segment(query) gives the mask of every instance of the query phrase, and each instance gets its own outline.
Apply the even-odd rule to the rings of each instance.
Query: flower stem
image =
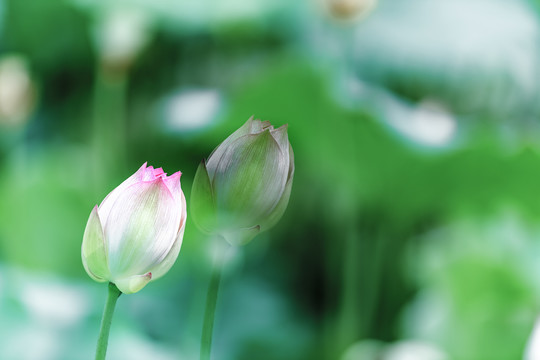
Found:
[[[97,196],[102,196],[101,190],[108,187],[107,179],[114,178],[125,172],[126,156],[126,122],[125,118],[126,96],[129,79],[128,73],[123,71],[113,72],[100,62],[96,68],[93,102],[93,125],[92,130],[93,164],[94,190]]]
[[[99,336],[97,346],[95,360],[104,360],[106,356],[110,328],[117,300],[122,293],[113,283],[109,283],[108,290],[108,294],[102,318]]]
[[[204,318],[202,334],[200,354],[200,360],[210,360],[212,341],[216,305],[225,256],[227,249],[221,249],[224,250],[217,254],[216,258],[213,265],[212,273],[208,289],[207,294]]]

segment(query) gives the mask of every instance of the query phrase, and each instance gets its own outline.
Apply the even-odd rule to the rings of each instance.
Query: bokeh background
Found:
[[[287,123],[296,159],[296,173],[289,207],[279,225],[233,253],[224,275],[217,307],[213,354],[216,360],[485,360],[540,359],[540,340],[533,331],[540,307],[540,3],[529,0],[243,0],[47,0],[0,0],[0,360],[69,360],[92,359],[107,287],[92,281],[81,266],[80,249],[84,228],[92,207],[146,161],[171,173],[180,169],[187,201],[197,165],[225,138],[252,115],[279,125]],[[136,294],[120,297],[111,332],[108,359],[197,359],[206,292],[215,247],[189,219],[179,259],[168,275]]]

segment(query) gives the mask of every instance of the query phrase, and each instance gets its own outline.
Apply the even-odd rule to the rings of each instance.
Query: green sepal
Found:
[[[110,276],[108,265],[106,245],[102,225],[99,217],[97,204],[93,209],[89,217],[83,237],[83,241],[81,249],[82,263],[88,275],[97,282],[104,282],[108,280]]]
[[[143,288],[151,281],[152,277],[152,273],[148,273],[143,275],[137,275],[125,278],[115,280],[114,283],[121,292],[125,294],[130,294],[135,293],[139,291]]]
[[[260,232],[260,226],[259,225],[248,228],[244,228],[236,230],[224,231],[220,234],[226,239],[228,243],[234,246],[241,246],[246,244],[253,240]]]
[[[207,169],[204,159],[200,164],[195,175],[192,188],[190,204],[192,218],[197,227],[202,231],[206,233],[210,233],[214,231],[216,224],[216,209],[213,191]]]

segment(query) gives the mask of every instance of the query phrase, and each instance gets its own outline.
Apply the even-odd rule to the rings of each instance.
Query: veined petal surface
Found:
[[[284,125],[274,130],[270,130],[270,132],[272,136],[279,146],[280,149],[287,158],[289,157],[289,143],[287,131],[288,129],[288,125]]]
[[[294,164],[294,154],[291,146],[289,144],[289,167],[288,178],[285,187],[285,189],[280,199],[276,205],[267,216],[265,216],[263,221],[260,225],[261,227],[261,231],[265,231],[269,229],[275,225],[279,221],[283,215],[288,205],[289,200],[292,188],[295,167]]]
[[[102,223],[105,223],[109,215],[111,209],[113,205],[122,192],[127,188],[132,185],[143,181],[144,176],[147,171],[147,163],[144,163],[136,172],[118,186],[111,192],[104,199],[99,206],[99,212]]]
[[[182,206],[182,200],[184,196],[183,192],[182,192],[180,180],[182,174],[181,172],[177,172],[172,175],[165,178],[163,180],[168,189],[171,193],[174,199],[178,202],[179,206]],[[185,205],[184,208],[185,210]]]
[[[259,134],[243,136],[232,142],[223,155],[217,167],[213,181],[213,185],[219,214],[225,216],[224,221],[233,223],[235,227],[250,227],[258,224],[261,216],[274,208],[283,193],[287,179],[289,164],[289,159],[284,155],[268,129]]]
[[[180,226],[181,216],[177,203],[161,177],[151,182],[143,182],[132,185],[123,191],[117,199],[112,208],[104,228],[105,237],[108,239],[109,267],[111,273],[114,278],[120,278],[134,274],[144,274],[165,257],[173,245]]]
[[[186,217],[184,216],[180,225],[180,228],[177,235],[175,240],[171,248],[165,257],[153,268],[151,270],[152,275],[154,280],[160,278],[168,272],[175,262],[179,254],[181,247],[184,233],[185,229]],[[186,205],[185,198],[186,197],[182,196],[183,200],[183,211],[185,214]]]
[[[230,144],[240,137],[258,132],[262,131],[261,120],[254,120],[252,115],[245,124],[224,140],[210,155],[206,163],[207,170],[210,178],[212,180],[214,176],[215,171],[220,160],[224,153],[227,149]]]

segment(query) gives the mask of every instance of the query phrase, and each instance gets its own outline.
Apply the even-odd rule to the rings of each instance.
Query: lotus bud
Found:
[[[31,75],[26,59],[17,55],[8,55],[0,58],[0,126],[15,127],[25,124],[34,108],[36,100],[36,87]]]
[[[94,281],[114,283],[122,293],[128,294],[137,292],[152,280],[156,280],[168,272],[178,256],[182,242],[186,220],[186,204],[180,181],[181,172],[168,176],[161,168],[155,169],[145,163],[138,171],[109,193],[99,206],[95,206],[90,215],[84,234],[82,246],[82,260],[85,270]]]
[[[286,124],[276,130],[268,121],[253,120],[251,117],[243,126],[231,135],[213,151],[207,161],[201,163],[195,175],[191,197],[191,206],[194,223],[205,233],[221,235],[232,245],[242,245],[249,242],[260,232],[267,230],[276,224],[284,213],[289,200],[294,174],[294,160],[293,151],[288,139]]]
[[[103,14],[98,20],[95,35],[95,43],[100,56],[105,65],[116,70],[129,68],[151,39],[152,35],[152,24],[149,14],[136,7],[133,6],[128,8],[112,8]]]
[[[361,18],[367,16],[373,9],[377,5],[377,0],[326,0],[330,13],[336,18],[340,20],[348,20]]]

